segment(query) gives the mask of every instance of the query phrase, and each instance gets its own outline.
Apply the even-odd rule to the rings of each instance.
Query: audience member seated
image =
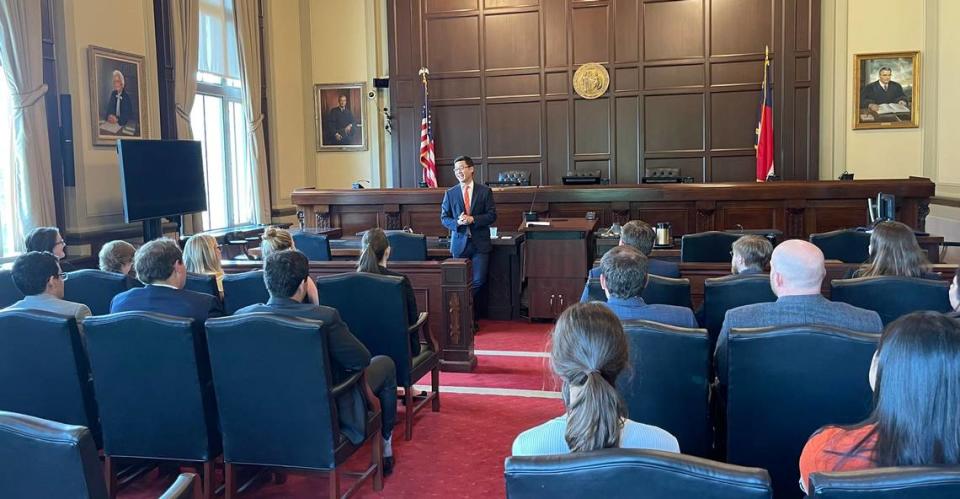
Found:
[[[955,318],[960,318],[960,272],[954,274],[954,277],[949,292],[950,303],[953,311],[950,315]]]
[[[893,221],[883,221],[876,224],[871,234],[868,249],[870,260],[859,268],[849,271],[845,278],[888,276],[918,277],[936,280],[940,280],[940,275],[930,271],[931,267],[925,251],[921,249],[911,228],[901,222]]]
[[[633,448],[680,452],[678,441],[672,434],[660,428],[627,419],[627,406],[615,387],[618,377],[628,367],[629,345],[621,322],[604,304],[595,302],[573,304],[559,316],[552,334],[551,367],[562,383],[562,398],[567,413],[517,435],[512,447],[512,456],[550,455],[592,451],[607,448]]]
[[[868,333],[880,333],[883,328],[879,315],[875,312],[858,308],[848,304],[829,301],[821,295],[821,288],[826,272],[823,253],[817,246],[802,240],[789,240],[780,244],[774,249],[770,263],[770,287],[778,298],[775,302],[756,303],[728,310],[718,339],[714,358],[718,373],[726,372],[726,344],[731,328],[741,328],[812,324],[833,326]]]
[[[270,251],[264,262],[264,280],[271,299],[265,304],[250,305],[239,310],[235,314],[265,312],[294,317],[323,321],[323,330],[329,341],[329,350],[334,368],[333,383],[337,384],[346,380],[354,372],[365,369],[367,381],[381,403],[382,431],[384,446],[384,473],[389,474],[393,470],[392,433],[396,419],[397,393],[395,364],[388,356],[376,356],[371,359],[370,351],[351,333],[335,308],[302,302],[307,292],[307,283],[312,282],[309,275],[309,262],[305,255],[295,250]],[[337,401],[340,426],[353,444],[363,443],[365,433],[364,426],[366,410],[360,386]]]
[[[48,252],[31,251],[18,256],[13,265],[11,275],[16,287],[24,295],[23,299],[9,306],[8,309],[34,310],[41,310],[68,316],[75,317],[79,326],[83,319],[92,314],[87,305],[64,300],[64,281],[66,274],[61,271],[56,257]]]
[[[629,246],[635,248],[648,257],[648,273],[656,275],[673,278],[680,278],[679,264],[672,262],[649,258],[652,251],[656,236],[655,231],[645,222],[638,220],[628,222],[622,226],[619,246]],[[601,273],[599,265],[591,269],[588,274],[588,278],[599,278]],[[588,289],[585,285],[580,301],[584,302],[589,301]]]
[[[70,272],[76,269],[69,262],[63,261],[66,256],[65,252],[66,244],[57,227],[37,227],[30,231],[26,236],[24,242],[26,251],[48,252],[54,255],[60,263],[61,272]]]
[[[183,257],[177,242],[171,239],[164,238],[150,241],[139,248],[135,254],[134,265],[138,277],[146,286],[142,288],[134,288],[115,296],[111,302],[110,313],[129,311],[141,311],[161,313],[175,316],[193,318],[198,325],[202,325],[208,317],[215,317],[223,315],[222,307],[216,297],[183,289],[186,281],[187,271],[183,263]]]
[[[103,271],[123,274],[127,276],[127,287],[130,288],[143,286],[136,278],[133,268],[133,261],[136,249],[133,245],[126,241],[122,240],[114,240],[103,245],[99,253],[99,268]]]
[[[224,275],[221,265],[221,254],[219,246],[216,240],[213,236],[201,233],[191,236],[186,242],[183,253],[184,263],[187,271],[195,274],[212,275],[216,276],[217,287],[221,297],[223,294],[222,280]]]
[[[806,490],[810,473],[859,470],[877,467],[960,465],[960,420],[956,417],[960,409],[960,336],[960,323],[935,312],[916,312],[900,318],[888,325],[881,338],[876,358],[876,375],[870,379],[875,395],[873,412],[864,422],[850,426],[827,426],[814,434],[803,449],[800,459],[801,488]]]
[[[731,273],[735,275],[746,275],[761,274],[765,272],[768,265],[769,265],[773,249],[771,242],[765,237],[757,235],[744,235],[735,241],[732,246],[731,259]]]
[[[698,324],[690,308],[661,304],[647,304],[641,296],[648,282],[647,269],[648,259],[636,249],[629,246],[618,246],[608,251],[601,259],[601,270],[600,283],[607,297],[606,305],[622,320],[647,320],[680,327],[697,328]]]
[[[265,230],[261,237],[261,259],[265,261],[271,253],[291,249],[296,249],[294,241],[289,231],[278,227],[269,226]],[[319,298],[315,282],[311,279],[307,284],[306,301],[319,306]]]
[[[373,228],[366,231],[362,239],[362,250],[356,271],[400,277],[403,285],[407,309],[408,325],[416,324],[419,316],[416,299],[411,282],[405,275],[386,269],[391,250],[388,239],[381,228]],[[414,331],[410,338],[411,356],[416,357],[420,352],[420,341],[418,331]]]

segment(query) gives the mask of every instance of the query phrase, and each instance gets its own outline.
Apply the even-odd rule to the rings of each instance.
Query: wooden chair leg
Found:
[[[373,487],[375,491],[381,491],[383,488],[383,450],[382,437],[379,431],[377,434],[373,436],[371,459],[371,464],[375,466],[375,471],[373,479]]]
[[[404,410],[405,418],[405,440],[410,441],[412,438],[412,431],[414,411],[413,386],[405,386],[404,389],[405,411]]]
[[[434,367],[431,374],[431,378],[432,392],[434,392],[434,396],[432,400],[432,412],[439,412],[440,408],[439,381],[439,365]]]
[[[116,497],[117,489],[117,483],[115,465],[111,456],[105,454],[104,465],[104,472],[108,498],[113,499]]]
[[[340,488],[339,475],[338,471],[335,467],[330,473],[329,484],[329,493],[328,497],[332,499],[335,498],[340,499]]]
[[[215,492],[215,471],[214,460],[203,462],[202,478],[203,482],[203,495],[204,499],[213,499]]]
[[[224,471],[225,479],[225,499],[233,499],[236,492],[236,487],[235,478],[236,480],[234,465],[229,463],[225,463]]]

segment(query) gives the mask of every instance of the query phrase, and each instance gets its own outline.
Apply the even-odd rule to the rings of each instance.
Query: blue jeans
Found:
[[[489,260],[489,253],[483,253],[477,252],[472,240],[468,240],[462,258],[471,259],[473,272],[472,291],[475,304],[477,295],[481,288],[486,283]]]

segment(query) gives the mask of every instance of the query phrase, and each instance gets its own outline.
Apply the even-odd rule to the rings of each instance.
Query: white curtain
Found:
[[[253,170],[254,190],[257,202],[256,209],[257,223],[271,223],[271,206],[264,133],[262,125],[264,118],[262,111],[262,80],[261,76],[262,60],[262,49],[260,41],[259,20],[259,0],[235,2],[236,26],[240,54],[239,62],[244,98],[244,111],[247,122],[249,157]]]
[[[193,138],[190,119],[197,88],[197,77],[199,50],[199,0],[173,0],[171,4],[171,21],[173,37],[174,81],[174,98],[176,106],[176,126],[178,139],[188,140]],[[183,216],[183,231],[189,234],[203,230],[201,214]]]
[[[47,91],[47,85],[43,83],[41,24],[41,3],[35,0],[0,0],[0,63],[3,67],[12,96],[13,124],[14,131],[13,148],[14,181],[18,207],[16,219],[20,226],[17,232],[22,234],[36,226],[56,226],[56,221],[49,142],[44,97]]]

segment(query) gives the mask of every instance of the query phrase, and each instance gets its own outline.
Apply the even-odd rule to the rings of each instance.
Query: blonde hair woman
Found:
[[[223,292],[222,281],[224,274],[221,264],[221,252],[216,240],[213,236],[201,233],[191,236],[187,241],[185,245],[183,254],[184,264],[188,272],[205,275],[215,275],[219,293],[222,298]]]
[[[278,227],[268,226],[264,231],[261,237],[261,260],[266,261],[267,257],[272,253],[290,249],[296,249],[293,239],[289,231]],[[307,280],[307,298],[309,302],[319,306],[319,298],[315,282],[312,278]]]
[[[107,272],[121,273],[126,275],[130,274],[133,266],[133,261],[136,248],[128,242],[123,240],[114,240],[103,245],[98,255],[99,259],[99,266],[100,270]]]

